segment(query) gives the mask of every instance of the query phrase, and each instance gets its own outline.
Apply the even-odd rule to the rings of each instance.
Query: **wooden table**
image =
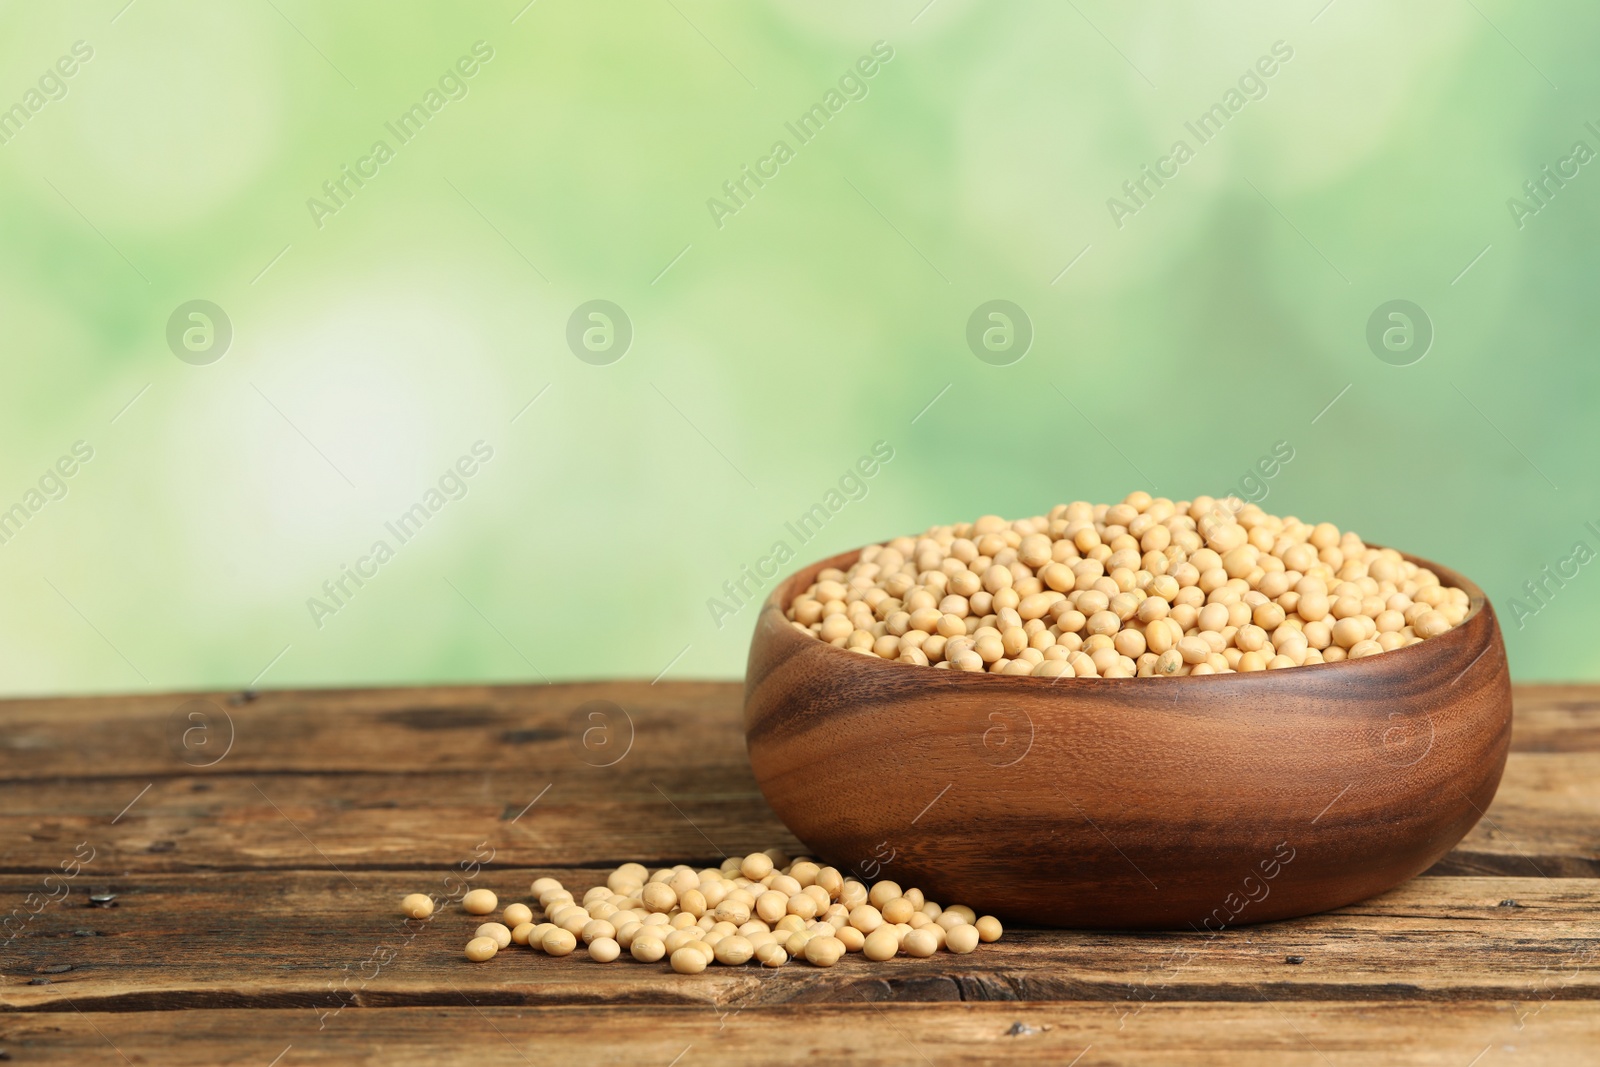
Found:
[[[898,1063],[1403,1064],[1600,1063],[1600,687],[1520,687],[1512,754],[1494,807],[1457,849],[1425,875],[1383,896],[1322,916],[1222,934],[1016,931],[972,955],[873,964],[853,955],[830,971],[796,963],[774,971],[718,967],[689,978],[626,959],[608,966],[514,950],[478,966],[460,957],[474,919],[448,906],[427,923],[402,923],[395,907],[402,893],[484,885],[515,899],[542,873],[582,888],[619,861],[715,863],[723,854],[798,845],[768,811],[744,761],[738,684],[681,683],[180,695],[12,701],[0,705],[0,895],[6,920],[0,1046],[12,1063],[429,1064],[470,1057],[474,1064]]]

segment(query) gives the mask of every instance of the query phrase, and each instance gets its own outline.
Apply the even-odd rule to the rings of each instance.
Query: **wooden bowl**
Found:
[[[1254,673],[1160,679],[1036,678],[937,670],[847,652],[794,630],[782,613],[823,567],[849,568],[860,552],[854,551],[812,565],[776,587],[759,614],[748,660],[745,712],[748,751],[757,781],[776,813],[818,857],[866,880],[886,878],[924,889],[929,898],[1031,923],[1063,927],[1216,929],[1325,911],[1372,896],[1420,873],[1448,852],[1482,816],[1495,794],[1506,760],[1511,728],[1510,675],[1495,614],[1480,588],[1444,567],[1407,556],[1471,595],[1470,613],[1460,626],[1419,644],[1358,660]]]

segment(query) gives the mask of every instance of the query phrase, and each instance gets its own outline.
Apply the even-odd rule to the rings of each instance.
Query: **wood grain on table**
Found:
[[[1221,933],[1015,930],[973,954],[873,963],[852,955],[829,971],[796,962],[778,970],[714,967],[695,977],[624,959],[608,966],[511,949],[482,966],[459,954],[478,919],[446,906],[428,923],[401,922],[396,903],[408,891],[447,893],[464,880],[518,900],[542,873],[584,889],[617,862],[714,864],[725,854],[799,845],[766,808],[745,760],[738,684],[666,682],[16,700],[0,703],[0,979],[0,1049],[13,1063],[387,1063],[633,1063],[1054,1063],[1401,1064],[1600,1063],[1600,686],[1518,687],[1512,752],[1496,802],[1464,841],[1428,873],[1382,896],[1320,916]]]

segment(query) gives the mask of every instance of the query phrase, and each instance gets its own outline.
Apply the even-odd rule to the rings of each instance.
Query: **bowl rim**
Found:
[[[1213,684],[1219,679],[1234,683],[1253,676],[1278,680],[1285,670],[1294,672],[1290,677],[1305,677],[1300,672],[1344,669],[1350,671],[1379,669],[1378,660],[1390,669],[1405,666],[1390,656],[1407,655],[1409,659],[1439,651],[1445,645],[1481,640],[1485,646],[1461,674],[1474,667],[1493,646],[1498,623],[1489,598],[1478,585],[1455,570],[1401,551],[1401,558],[1435,572],[1443,585],[1453,585],[1467,592],[1470,606],[1462,622],[1443,634],[1411,645],[1355,660],[1309,664],[1279,670],[1161,678],[1043,677],[945,670],[943,680],[935,677],[926,680],[981,685],[1014,683],[1048,688],[1064,683],[1070,688],[1090,689],[1099,686],[1156,681],[1164,685]],[[852,659],[857,669],[934,671],[938,668],[871,657],[824,642],[814,635],[802,635],[792,627],[786,613],[801,578],[827,568],[846,569],[868,545],[864,545],[802,566],[781,579],[766,597],[757,618],[752,644],[760,640],[763,625],[783,635],[777,639],[810,642],[825,654],[837,654],[839,667]],[[1487,619],[1488,630],[1481,637],[1477,636]],[[1388,547],[1366,541],[1369,548]],[[768,621],[773,612],[777,619]]]

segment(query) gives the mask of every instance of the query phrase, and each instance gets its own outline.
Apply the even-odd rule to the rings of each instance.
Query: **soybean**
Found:
[[[1178,677],[1258,671],[1366,658],[1439,636],[1462,623],[1474,608],[1469,595],[1391,549],[1370,547],[1348,530],[1271,515],[1235,497],[1173,501],[1137,491],[1111,507],[1078,502],[1056,506],[1045,515],[1009,522],[991,515],[866,547],[848,570],[824,569],[788,609],[795,627],[830,643],[916,666],[1051,678]],[[733,864],[752,883],[764,880],[767,868],[743,869],[748,857]],[[882,910],[890,897],[869,900]]]
[[[846,952],[844,943],[833,936],[814,937],[806,942],[804,949],[806,959],[817,966],[824,967],[833,967]]]
[[[576,949],[577,937],[569,931],[558,928],[547,932],[541,940],[541,947],[547,954],[558,957],[569,955]]]
[[[963,923],[948,930],[946,945],[952,953],[966,954],[975,950],[981,939],[981,934],[975,926]]]
[[[707,966],[707,957],[697,948],[686,945],[673,952],[670,961],[670,965],[675,972],[682,974],[696,974],[704,971]]]
[[[418,893],[413,893],[404,897],[401,903],[401,909],[403,914],[412,919],[425,919],[431,916],[434,910],[434,901],[429,895]]]
[[[462,898],[462,907],[467,913],[477,915],[485,915],[493,913],[496,909],[498,902],[497,896],[493,891],[481,888],[468,891]]]
[[[555,878],[537,878],[531,888],[545,912],[545,921],[533,922],[533,908],[517,902],[505,906],[500,920],[480,923],[464,952],[471,961],[484,962],[511,944],[523,944],[554,957],[567,956],[586,943],[590,960],[609,964],[627,953],[640,963],[667,961],[676,973],[701,973],[709,964],[780,966],[797,956],[820,968],[835,966],[850,952],[871,962],[883,962],[901,955],[924,958],[944,950],[963,954],[1002,936],[999,921],[959,904],[944,906],[928,900],[922,890],[885,879],[870,885],[803,858],[792,860],[778,848],[727,859],[721,866],[698,871],[684,864],[651,873],[639,864],[624,864],[582,895],[581,905]],[[492,890],[480,889],[463,896],[464,909],[486,915],[498,902]],[[1017,588],[995,576],[1000,611],[1013,613]],[[414,893],[401,902],[404,912],[418,918],[432,899]],[[1365,629],[1349,654],[1360,655],[1377,642]],[[1095,653],[1110,650],[1105,644],[1088,644]],[[984,539],[985,551],[1002,551]]]
[[[495,941],[497,948],[506,948],[512,941],[512,932],[504,924],[497,922],[489,922],[480,925],[475,932],[475,938],[489,937]]]

